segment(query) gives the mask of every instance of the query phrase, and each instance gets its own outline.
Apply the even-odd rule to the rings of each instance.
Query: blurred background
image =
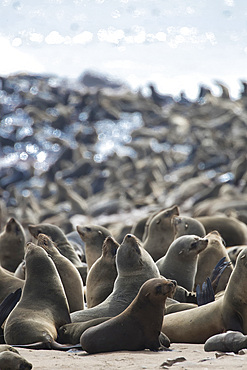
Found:
[[[246,78],[247,40],[247,8],[245,0],[182,0],[44,0],[37,2],[30,0],[0,0],[0,45],[1,49],[0,72],[6,74],[22,71],[40,73],[50,73],[75,78],[88,69],[96,71],[125,80],[132,88],[145,87],[148,82],[154,82],[161,92],[176,95],[183,89],[191,99],[197,96],[199,83],[208,84],[216,94],[219,89],[212,83],[216,78],[227,84],[233,97],[237,97],[239,92],[239,78]]]

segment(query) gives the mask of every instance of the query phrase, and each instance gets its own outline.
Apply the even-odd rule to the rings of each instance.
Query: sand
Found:
[[[91,355],[86,354],[86,352],[82,351],[74,353],[49,350],[40,350],[18,349],[21,355],[31,362],[34,370],[63,369],[77,370],[80,369],[135,369],[168,369],[172,368],[179,369],[241,369],[246,368],[247,354],[243,353],[237,355],[233,353],[221,354],[214,352],[204,352],[202,344],[171,344],[171,351],[166,351],[152,352],[148,350],[135,352],[125,351]],[[177,359],[177,362],[173,363],[169,361]]]

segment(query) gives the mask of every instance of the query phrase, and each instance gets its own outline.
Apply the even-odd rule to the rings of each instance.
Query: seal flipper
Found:
[[[214,291],[212,287],[210,279],[207,276],[206,283],[205,281],[202,285],[202,290],[200,290],[200,286],[198,285],[197,284],[196,290],[196,294],[198,306],[201,306],[214,301],[215,299]]]
[[[170,347],[170,339],[162,332],[160,332],[159,339],[159,340],[161,347],[166,349]]]
[[[231,263],[230,261],[225,261],[226,257],[224,257],[220,259],[220,260],[216,265],[212,272],[211,276],[210,277],[211,283],[214,291],[215,293],[221,276],[222,274],[225,270]]]
[[[46,342],[39,342],[27,344],[19,345],[12,345],[12,347],[22,348],[33,349],[39,349],[56,350],[65,351],[77,348],[81,349],[81,345],[79,344],[73,345],[65,344],[61,344],[55,341],[48,341]]]
[[[0,305],[0,326],[2,326],[2,325],[6,319],[17,303],[20,299],[22,290],[21,287],[14,292],[9,294],[3,301]]]

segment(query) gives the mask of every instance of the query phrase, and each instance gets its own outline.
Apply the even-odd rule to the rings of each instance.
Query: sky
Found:
[[[237,97],[240,89],[240,79],[247,80],[246,68],[247,62],[247,0],[91,0],[41,0],[37,2],[32,0],[0,0],[0,45],[1,49],[0,74],[5,75],[20,72],[55,74],[63,77],[76,78],[87,70],[93,70],[125,81],[134,89],[145,88],[149,82],[154,83],[160,92],[176,95],[183,90],[191,99],[197,96],[199,83],[203,83],[211,87],[217,95],[218,89],[213,81],[220,80],[228,86],[233,97]]]

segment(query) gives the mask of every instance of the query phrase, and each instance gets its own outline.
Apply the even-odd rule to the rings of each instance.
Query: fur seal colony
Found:
[[[124,349],[158,349],[160,329],[172,344],[176,342],[206,343],[205,350],[236,350],[246,345],[246,319],[244,278],[246,274],[247,216],[246,119],[247,99],[245,81],[239,99],[233,101],[223,85],[221,96],[215,96],[207,89],[194,100],[174,99],[160,103],[153,96],[144,96],[141,92],[135,93],[125,86],[101,88],[85,86],[81,80],[74,84],[54,76],[42,76],[18,74],[1,78],[0,124],[0,227],[0,294],[1,302],[18,288],[22,289],[22,297],[2,325],[4,342],[14,345],[32,345],[36,348],[62,349],[80,342],[83,349],[91,353]],[[146,330],[147,320],[141,310],[136,314],[143,287],[154,280],[175,279],[174,270],[178,275],[177,295],[164,293],[159,311],[166,312],[162,327],[154,323],[155,335]],[[205,248],[183,263],[183,252],[179,251],[175,261],[169,258],[174,247],[181,239],[206,239]],[[233,261],[220,276],[218,291],[213,302],[208,303],[207,279],[222,256]],[[131,338],[127,347],[118,326],[125,321]],[[196,306],[197,285],[204,293],[201,306]],[[100,342],[109,329],[115,335],[104,343]],[[160,273],[157,267],[162,259],[169,262]],[[31,261],[37,257],[44,261],[34,268]],[[156,312],[151,301],[146,305],[152,314]],[[17,358],[17,365],[31,369]],[[152,296],[152,291],[144,296],[144,300]]]

